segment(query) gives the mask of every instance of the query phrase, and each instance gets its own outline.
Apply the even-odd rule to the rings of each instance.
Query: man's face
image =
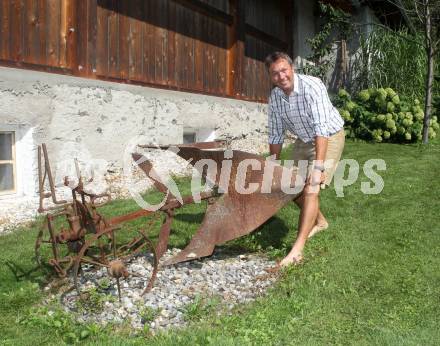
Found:
[[[271,79],[272,83],[279,88],[285,92],[289,93],[293,91],[293,78],[294,72],[293,67],[289,64],[287,60],[281,58],[276,61],[270,65],[269,72]]]

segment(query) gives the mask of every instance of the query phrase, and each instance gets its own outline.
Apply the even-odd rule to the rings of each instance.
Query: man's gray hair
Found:
[[[265,65],[268,70],[273,62],[274,63],[280,59],[284,59],[292,66],[293,66],[293,62],[291,58],[287,53],[279,51],[275,51],[275,52],[269,54],[265,59]]]

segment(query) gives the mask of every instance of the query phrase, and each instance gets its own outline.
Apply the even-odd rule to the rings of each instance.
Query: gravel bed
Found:
[[[216,301],[215,312],[231,310],[235,305],[252,301],[257,297],[263,295],[276,279],[274,275],[269,275],[264,269],[274,266],[275,262],[257,254],[233,255],[227,253],[221,249],[217,249],[211,257],[169,266],[160,267],[154,286],[150,292],[141,297],[146,282],[145,277],[150,277],[152,269],[151,258],[140,256],[133,259],[128,266],[129,272],[138,274],[121,281],[121,302],[118,301],[116,281],[112,278],[109,282],[106,268],[95,271],[85,269],[81,281],[81,291],[86,292],[96,292],[87,300],[80,301],[76,290],[71,290],[66,293],[60,294],[59,298],[66,311],[74,313],[80,322],[94,322],[104,325],[111,323],[129,323],[135,329],[140,329],[147,325],[152,333],[169,328],[178,328],[186,325],[191,318],[191,314],[197,314],[204,304]],[[175,249],[167,251],[161,259],[161,263],[181,250]],[[103,301],[96,303],[98,297],[104,297]],[[87,309],[84,304],[89,305]],[[100,308],[96,309],[98,304]]]

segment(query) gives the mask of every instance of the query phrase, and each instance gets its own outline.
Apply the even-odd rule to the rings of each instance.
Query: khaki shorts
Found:
[[[326,176],[324,184],[329,186],[341,157],[344,148],[345,140],[345,131],[342,130],[329,137],[324,167],[325,167],[325,176]],[[299,138],[295,141],[293,151],[294,171],[303,176],[308,176],[311,172],[315,158],[315,142],[305,143]],[[305,160],[308,162],[306,170],[305,168],[305,163],[298,166],[298,161]]]

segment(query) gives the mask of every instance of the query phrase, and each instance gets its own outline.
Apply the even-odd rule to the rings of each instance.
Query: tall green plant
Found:
[[[376,28],[368,37],[360,39],[360,47],[352,67],[354,74],[351,91],[359,91],[370,87],[379,88],[385,86],[390,87],[409,97],[417,97],[423,100],[425,86],[427,61],[425,52],[420,47],[414,40],[423,40],[423,36],[419,34],[415,36],[410,34],[404,30],[399,31],[397,34],[382,28]]]
[[[427,61],[426,67],[425,92],[425,114],[423,128],[423,143],[428,144],[430,119],[432,110],[433,92],[435,87],[434,82],[436,72],[436,60],[438,66],[438,55],[440,52],[440,27],[438,24],[440,21],[440,2],[437,0],[396,0],[388,0],[388,2],[398,7],[400,13],[402,13],[410,29],[413,34],[422,33],[424,39],[417,42],[425,52]]]

